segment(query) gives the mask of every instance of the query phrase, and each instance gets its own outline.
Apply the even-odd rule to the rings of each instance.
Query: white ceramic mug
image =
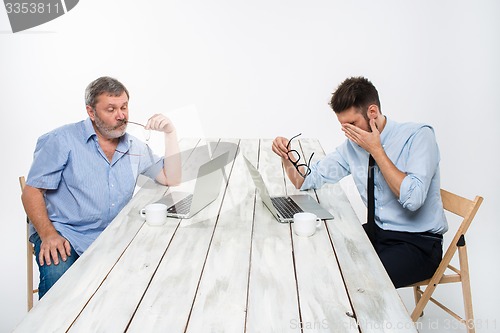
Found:
[[[166,222],[167,216],[167,206],[163,204],[159,203],[154,203],[148,205],[140,211],[141,215],[146,218],[146,223],[153,226],[158,226],[162,225]]]
[[[294,224],[293,229],[296,235],[308,237],[313,235],[318,227],[319,227],[321,223],[321,219],[317,218],[315,214],[307,212],[302,212],[300,213],[296,213],[293,218]]]

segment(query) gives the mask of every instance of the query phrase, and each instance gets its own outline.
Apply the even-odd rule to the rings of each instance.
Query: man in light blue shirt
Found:
[[[273,143],[273,151],[281,157],[287,174],[296,187],[303,190],[320,187],[326,183],[335,183],[348,175],[352,175],[364,203],[368,204],[367,185],[369,158],[370,154],[375,161],[374,174],[374,230],[369,228],[369,223],[363,224],[381,260],[396,287],[402,287],[431,277],[438,266],[442,256],[442,235],[448,229],[440,196],[439,151],[432,127],[422,124],[394,122],[382,115],[377,89],[364,77],[355,77],[344,80],[333,94],[330,104],[341,124],[347,140],[334,151],[308,168],[303,166],[299,173],[290,160],[287,147],[288,140],[278,136]]]
[[[36,145],[33,161],[22,196],[23,203],[30,221],[30,240],[34,243],[36,256],[40,272],[39,299],[43,296],[57,280],[91,244],[110,223],[132,197],[138,176],[142,174],[164,185],[174,185],[180,183],[181,175],[178,141],[175,128],[168,118],[160,114],[153,115],[144,126],[146,130],[160,131],[164,133],[165,145],[165,157],[155,156],[147,145],[135,137],[127,133],[129,93],[123,84],[113,78],[101,77],[90,83],[86,90],[85,99],[88,118],[80,122],[63,126],[41,136]]]

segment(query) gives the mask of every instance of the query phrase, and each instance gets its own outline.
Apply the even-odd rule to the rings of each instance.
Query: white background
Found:
[[[88,83],[101,75],[115,76],[127,86],[131,94],[131,119],[141,121],[158,112],[171,116],[177,124],[180,136],[204,135],[210,137],[273,138],[278,135],[291,136],[302,131],[304,137],[317,137],[328,152],[345,140],[335,116],[327,104],[333,91],[345,77],[363,75],[372,80],[380,94],[383,113],[394,120],[426,122],[434,126],[441,151],[442,187],[470,198],[480,193],[486,199],[469,231],[468,239],[474,307],[479,332],[500,331],[498,278],[500,178],[498,173],[500,133],[500,2],[495,0],[459,1],[410,1],[406,0],[360,1],[237,0],[119,1],[83,0],[69,13],[51,22],[22,33],[12,34],[4,8],[0,8],[0,132],[2,163],[1,209],[4,213],[1,224],[0,332],[10,332],[25,314],[25,219],[19,196],[18,176],[28,174],[36,139],[42,134],[58,126],[86,118],[83,93]],[[430,320],[421,331],[446,331],[447,317],[430,306],[424,318]],[[351,180],[342,183],[360,218],[364,217],[365,211]],[[444,286],[439,293],[460,308],[460,289]],[[411,293],[405,289],[401,293],[406,304],[411,305]]]

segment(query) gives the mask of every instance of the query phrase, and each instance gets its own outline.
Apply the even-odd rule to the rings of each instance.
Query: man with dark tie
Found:
[[[340,84],[332,96],[330,104],[347,138],[337,149],[311,165],[296,165],[296,153],[290,154],[289,140],[283,137],[277,137],[273,142],[273,151],[280,156],[288,176],[295,186],[303,190],[320,188],[324,183],[336,183],[346,176],[352,175],[361,197],[368,209],[368,218],[363,226],[383,264],[396,288],[402,287],[431,277],[437,268],[442,258],[442,236],[448,228],[442,205],[440,193],[439,151],[433,128],[427,124],[409,123],[397,123],[383,115],[377,90],[369,80],[363,77],[350,77]]]

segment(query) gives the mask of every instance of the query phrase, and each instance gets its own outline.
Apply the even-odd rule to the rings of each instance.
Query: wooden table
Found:
[[[21,322],[15,332],[236,332],[347,332],[416,331],[411,319],[364,232],[340,185],[328,185],[317,191],[308,192],[331,211],[335,219],[324,222],[317,233],[308,239],[294,235],[290,224],[281,224],[275,220],[260,200],[241,155],[245,155],[261,172],[272,195],[299,193],[284,175],[280,159],[270,150],[272,140],[209,140],[185,139],[180,141],[184,170],[196,170],[198,164],[191,148],[204,146],[208,142],[212,142],[211,150],[217,155],[228,149],[233,157],[225,169],[227,180],[218,199],[191,219],[170,219],[160,228],[145,224],[138,212],[144,206],[161,198],[169,189],[149,182],[144,185],[104,232]],[[318,140],[303,139],[295,147],[307,157],[313,152],[316,159],[325,156]]]

